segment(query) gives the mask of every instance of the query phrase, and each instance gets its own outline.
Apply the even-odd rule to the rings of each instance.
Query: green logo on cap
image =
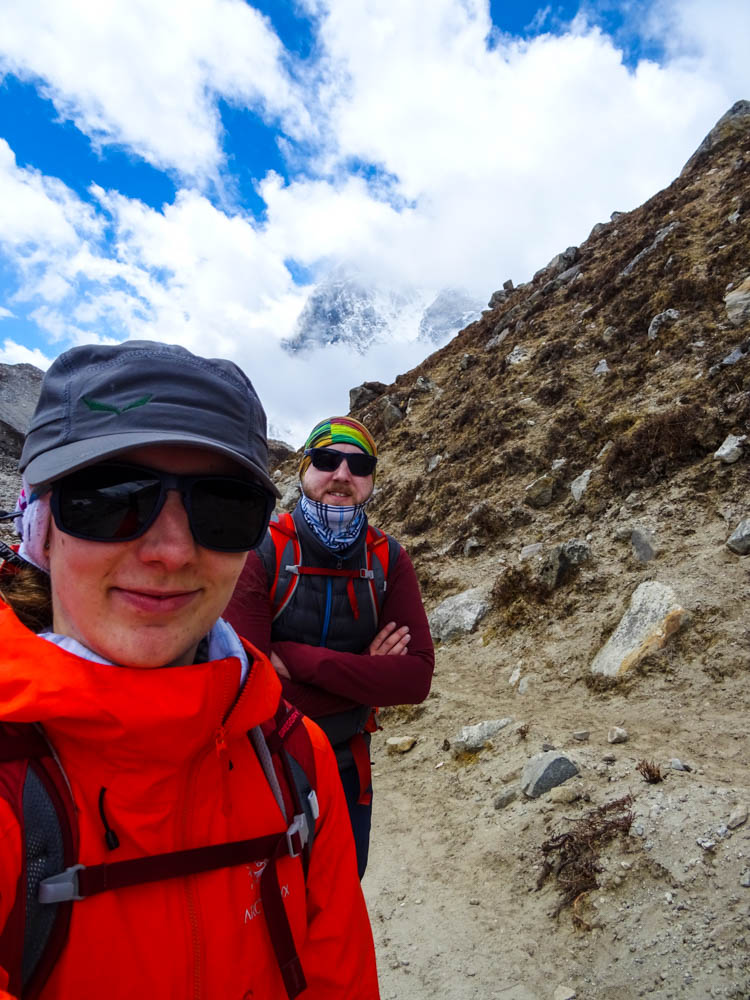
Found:
[[[89,409],[93,411],[114,413],[120,415],[127,411],[147,404],[153,397],[152,393],[134,401],[121,408],[114,405],[97,401],[88,397],[82,397],[83,401]]]

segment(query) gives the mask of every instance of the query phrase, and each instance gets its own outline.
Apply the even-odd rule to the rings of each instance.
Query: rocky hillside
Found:
[[[596,226],[584,244],[564,250],[525,285],[495,292],[483,317],[390,387],[371,382],[352,392],[353,413],[373,428],[382,451],[372,518],[403,541],[415,559],[438,645],[436,681],[425,705],[384,712],[385,733],[375,742],[376,796],[373,858],[365,880],[379,951],[384,998],[415,1000],[435,996],[524,1000],[750,997],[750,873],[748,695],[750,567],[750,335],[750,102],[739,102],[722,118],[672,185],[635,210]],[[275,474],[293,502],[297,456],[284,462]]]

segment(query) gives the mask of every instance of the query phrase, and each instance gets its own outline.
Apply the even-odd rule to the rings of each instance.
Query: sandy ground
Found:
[[[750,805],[748,700],[750,557],[735,557],[725,548],[726,524],[718,510],[695,532],[684,531],[695,512],[683,508],[661,521],[661,556],[644,568],[607,541],[624,512],[591,527],[593,551],[606,552],[571,585],[569,617],[541,606],[534,621],[516,629],[483,623],[476,633],[438,648],[432,693],[422,707],[385,711],[383,732],[374,739],[375,805],[371,858],[364,885],[375,936],[383,1000],[492,1000],[627,999],[646,996],[695,1000],[750,997],[750,821],[728,828]],[[674,587],[690,618],[669,647],[617,688],[598,692],[585,683],[591,659],[618,621],[638,581],[652,577]],[[560,896],[552,876],[537,890],[543,843],[595,808],[632,794],[633,826],[602,849],[597,888],[554,917]],[[572,801],[553,802],[555,791],[532,801],[520,794],[504,808],[494,808],[499,793],[518,788],[522,766],[545,745],[570,753],[581,773],[561,787]],[[448,747],[463,725],[508,717],[513,719],[488,748],[466,759],[456,759]],[[414,735],[417,743],[407,754],[387,754],[386,737]],[[642,760],[655,763],[666,777],[649,785],[636,768]],[[613,725],[627,729],[628,742],[610,746],[606,736]],[[483,579],[490,566],[465,567],[466,581]],[[524,694],[508,680],[516,666],[528,683]],[[673,757],[692,768],[688,772],[671,769]],[[579,730],[590,730],[586,743],[572,737]]]

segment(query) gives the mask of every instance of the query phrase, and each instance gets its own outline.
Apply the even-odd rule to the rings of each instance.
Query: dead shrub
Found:
[[[615,486],[625,492],[635,485],[650,485],[665,477],[670,472],[691,459],[702,455],[704,449],[700,440],[700,425],[705,417],[703,408],[697,405],[672,407],[668,409],[646,414],[623,434],[615,438],[613,446],[604,460],[604,469]]]
[[[636,769],[642,776],[647,783],[652,784],[658,783],[664,780],[664,776],[661,771],[660,767],[655,763],[643,759],[636,765]]]
[[[587,893],[599,887],[598,879],[601,869],[599,862],[601,850],[618,836],[627,836],[635,816],[631,809],[634,800],[630,794],[590,811],[574,823],[568,831],[554,836],[542,844],[540,849],[544,857],[536,886],[538,891],[550,875],[554,876],[560,899],[552,914],[556,918],[565,907],[576,906],[579,899]],[[588,926],[579,920],[579,926]]]

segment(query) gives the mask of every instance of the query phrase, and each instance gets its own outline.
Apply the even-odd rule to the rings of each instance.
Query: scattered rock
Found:
[[[491,337],[485,344],[485,350],[489,351],[497,347],[504,342],[504,340],[510,335],[510,327],[505,327],[505,328]]]
[[[556,484],[555,479],[546,473],[528,485],[525,489],[524,503],[536,509],[544,508],[552,503]]]
[[[545,589],[550,591],[561,585],[570,577],[572,570],[590,558],[590,548],[586,542],[578,539],[573,539],[565,543],[554,546],[543,560],[537,575],[539,581]]]
[[[683,772],[691,772],[693,768],[688,765],[683,763],[679,758],[672,758],[670,762],[670,766],[672,770]]]
[[[724,367],[731,366],[746,358],[750,352],[750,340],[744,342],[734,349],[717,364],[713,365],[708,372],[709,377],[713,377]]]
[[[391,429],[400,423],[404,418],[404,414],[401,410],[393,401],[390,397],[385,397],[381,402],[379,409],[379,414],[386,430]]]
[[[554,804],[570,804],[582,798],[582,790],[580,787],[560,786],[550,790],[547,796],[547,801]]]
[[[494,809],[499,810],[506,808],[512,802],[517,799],[519,793],[517,787],[512,787],[505,789],[496,795],[493,801],[493,805]]]
[[[736,554],[743,555],[750,553],[750,519],[745,519],[740,522],[726,543],[727,547]]]
[[[587,469],[571,482],[570,486],[570,490],[574,500],[577,504],[580,501],[588,486],[592,473],[593,469]]]
[[[14,365],[0,364],[0,452],[4,453],[16,458],[20,456],[24,439],[40,393],[43,372],[32,365],[23,363]]]
[[[608,732],[607,739],[608,743],[613,744],[618,744],[627,742],[629,738],[629,734],[624,728],[615,726],[610,728]]]
[[[503,290],[510,294],[514,289],[514,284],[512,279],[506,279],[503,283]]]
[[[506,357],[507,362],[512,365],[516,365],[524,363],[530,360],[531,355],[528,349],[526,349],[519,345],[516,345]]]
[[[590,730],[579,730],[573,732],[573,738],[580,742],[585,742],[589,740],[590,736]]]
[[[510,686],[515,686],[518,682],[521,676],[521,670],[520,666],[516,666],[512,672],[509,678],[508,682]]]
[[[621,273],[621,277],[628,277],[638,265],[643,260],[653,252],[679,225],[679,221],[674,221],[657,233],[652,243],[637,254],[626,266]]]
[[[476,587],[448,598],[435,608],[428,618],[431,634],[435,640],[444,642],[462,633],[471,633],[490,609],[483,587]]]
[[[576,1000],[577,995],[576,990],[568,986],[558,986],[554,992],[552,1000]]]
[[[349,400],[350,410],[358,409],[368,405],[380,396],[386,391],[387,387],[384,383],[377,381],[367,381],[349,390]]]
[[[735,829],[740,827],[746,823],[748,818],[748,808],[743,805],[738,805],[733,809],[727,822],[728,829]]]
[[[459,363],[459,369],[462,371],[466,371],[476,363],[476,356],[468,353],[465,353],[462,357]]]
[[[493,292],[489,300],[488,305],[489,310],[494,310],[505,302],[508,294],[507,290],[501,289]]]
[[[730,322],[735,326],[739,326],[750,320],[750,277],[747,277],[743,282],[734,289],[727,293],[724,298],[727,314]]]
[[[605,343],[610,344],[618,338],[618,329],[614,326],[610,325],[604,329],[601,336]]]
[[[280,490],[282,497],[279,503],[281,508],[288,511],[293,509],[296,505],[301,495],[301,490],[299,481],[296,475],[290,480],[289,480],[285,487]]]
[[[388,754],[402,754],[406,753],[412,749],[416,742],[416,737],[412,736],[401,736],[399,737],[391,737],[386,740],[386,749]]]
[[[553,788],[562,784],[579,773],[579,768],[569,757],[557,751],[554,750],[538,754],[531,758],[524,767],[521,779],[521,789],[528,798],[536,798]]]
[[[602,761],[607,764],[612,764],[616,762],[617,758],[615,754],[611,752],[605,753],[602,757]]]
[[[630,606],[606,644],[596,655],[591,666],[591,673],[614,677],[626,671],[637,664],[646,656],[664,647],[670,636],[676,632],[684,622],[685,610],[678,605],[672,588],[654,581],[641,583],[632,596]]]
[[[482,547],[481,542],[474,536],[470,536],[465,542],[463,548],[463,554],[465,557],[469,557],[479,551]]]
[[[433,472],[437,467],[444,457],[440,454],[436,454],[429,459],[426,470],[428,474]]]
[[[697,838],[696,842],[703,850],[707,852],[711,852],[715,850],[716,846],[716,841],[710,838],[702,838]]]
[[[292,455],[296,452],[295,448],[283,441],[270,438],[268,440],[269,468],[273,468],[281,464]]]
[[[414,391],[422,393],[434,393],[437,387],[433,380],[426,376],[420,375],[416,380],[414,386]]]
[[[639,526],[633,526],[630,539],[633,551],[636,558],[645,565],[655,557],[656,553],[651,533],[646,529]]]
[[[741,877],[740,885],[746,888],[750,888],[750,869],[746,870]]]
[[[650,340],[654,340],[658,335],[660,330],[666,325],[672,324],[678,320],[680,315],[677,309],[670,308],[654,316],[649,325],[646,337]]]
[[[512,718],[502,718],[504,719],[484,721],[475,725],[462,727],[458,736],[452,743],[453,754],[457,756],[462,753],[480,751],[500,732],[513,722]]]
[[[522,547],[521,551],[519,555],[519,560],[522,561],[532,558],[540,554],[543,549],[543,543],[533,543]]]
[[[601,359],[596,366],[593,373],[595,375],[601,375],[609,373],[611,370],[606,360],[607,359]]]
[[[747,440],[747,435],[736,436],[730,433],[726,438],[722,444],[713,455],[713,460],[719,460],[727,464],[732,464],[738,461],[742,457],[743,451],[743,443]]]

